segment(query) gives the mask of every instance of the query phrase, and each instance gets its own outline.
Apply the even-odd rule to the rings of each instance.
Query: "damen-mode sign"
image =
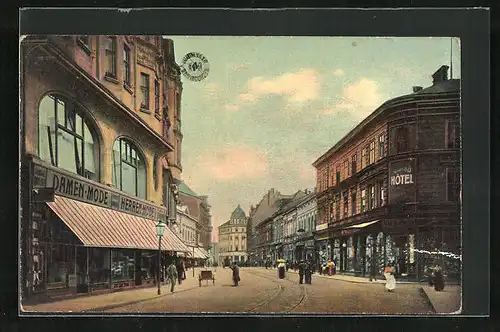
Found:
[[[156,220],[166,220],[167,211],[166,208],[147,203],[142,201],[113,191],[102,185],[93,183],[89,180],[77,178],[56,170],[40,165],[34,164],[34,187],[43,188],[54,188],[55,194],[63,196],[96,205],[136,215],[144,218]]]

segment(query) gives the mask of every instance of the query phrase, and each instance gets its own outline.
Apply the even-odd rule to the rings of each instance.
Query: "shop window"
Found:
[[[407,127],[398,127],[396,130],[396,136],[395,134],[396,140],[396,152],[398,153],[402,153],[408,151],[409,147],[409,131]]]
[[[110,279],[110,250],[102,248],[89,248],[90,255],[89,264],[89,275],[91,284],[108,284]]]
[[[375,143],[374,141],[370,143],[369,152],[369,159],[368,164],[371,164],[375,162]]]
[[[385,134],[381,134],[378,138],[378,151],[379,159],[385,157]]]
[[[131,53],[129,47],[126,45],[124,45],[123,54],[124,74],[124,84],[129,87],[131,86],[131,60],[130,55]]]
[[[48,95],[43,98],[40,104],[39,111],[38,137],[39,141],[39,145],[38,154],[41,159],[51,163],[53,165],[95,181],[99,181],[99,147],[95,132],[82,109],[77,106],[76,103],[54,95]]]
[[[111,271],[112,281],[133,280],[135,279],[135,267],[134,252],[131,250],[112,250],[112,256]]]
[[[365,212],[367,210],[366,201],[366,189],[362,189],[364,190],[361,190],[361,213]]]
[[[348,197],[348,193],[346,192],[344,192],[343,195],[344,214],[344,218],[347,218],[348,216],[348,201],[349,201]]]
[[[116,79],[117,77],[117,56],[116,52],[117,48],[117,42],[115,37],[104,37],[105,58],[105,62],[104,66],[106,76]]]
[[[149,94],[150,92],[150,84],[149,75],[145,74],[146,73],[141,73],[141,103],[140,107],[145,110],[149,110],[150,106]]]
[[[445,147],[448,148],[456,148],[457,146],[457,140],[456,131],[457,125],[456,121],[449,120],[445,120]]]
[[[459,200],[460,194],[460,172],[456,170],[449,170],[448,168],[447,173],[446,179],[447,185],[447,201],[453,202],[457,202]]]
[[[113,146],[113,155],[112,182],[113,186],[125,192],[146,199],[146,168],[144,159],[133,143],[125,139],[121,138],[116,140]]]
[[[43,282],[43,272],[46,274],[46,283],[47,289],[67,288],[76,286],[75,255],[76,247],[72,246],[51,243],[45,246],[45,253],[42,248],[41,258],[42,268],[40,272]],[[43,266],[45,265],[46,271],[43,271]]]

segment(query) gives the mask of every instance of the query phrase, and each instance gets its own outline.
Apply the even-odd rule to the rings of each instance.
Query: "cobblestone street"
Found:
[[[187,274],[187,278],[181,285],[177,285],[173,294],[169,292],[169,285],[162,286],[162,296],[156,295],[156,288],[151,288],[100,295],[23,307],[27,311],[100,312],[120,313],[185,312],[245,312],[262,313],[279,312],[302,313],[312,312],[316,313],[343,314],[422,314],[433,313],[432,307],[421,293],[419,284],[398,284],[395,292],[390,293],[385,290],[383,283],[356,282],[313,276],[312,285],[298,284],[298,275],[290,271],[283,280],[278,279],[276,270],[257,268],[240,268],[241,282],[237,288],[232,286],[230,269],[217,268],[215,283],[203,281],[199,288],[197,277],[193,279],[191,269]]]

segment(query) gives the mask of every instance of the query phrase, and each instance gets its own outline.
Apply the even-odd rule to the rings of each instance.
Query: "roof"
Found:
[[[185,181],[180,181],[179,184],[179,191],[184,194],[191,196],[198,197],[196,198],[201,198],[200,196],[187,186],[184,182]]]
[[[246,215],[245,213],[239,204],[238,205],[234,211],[232,212],[231,217],[230,219],[234,220],[235,219],[246,219]]]
[[[279,210],[280,204],[285,200],[290,199],[293,195],[284,195],[279,192],[272,187],[263,197],[257,206],[254,213],[252,217],[251,226],[253,229],[273,215]]]
[[[315,160],[312,165],[316,167],[329,156],[341,148],[354,137],[359,133],[370,123],[383,112],[391,108],[396,103],[415,101],[424,98],[428,98],[428,96],[440,95],[460,92],[460,79],[454,79],[450,80],[447,80],[436,83],[431,86],[416,92],[391,99],[385,102],[380,106],[336,143],[334,146]]]

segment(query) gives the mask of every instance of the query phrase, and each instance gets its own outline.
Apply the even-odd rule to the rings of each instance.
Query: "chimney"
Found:
[[[413,93],[415,93],[422,90],[424,88],[421,86],[413,86]]]
[[[444,81],[448,80],[448,72],[449,66],[443,65],[432,75],[433,80],[433,84],[439,83]]]

